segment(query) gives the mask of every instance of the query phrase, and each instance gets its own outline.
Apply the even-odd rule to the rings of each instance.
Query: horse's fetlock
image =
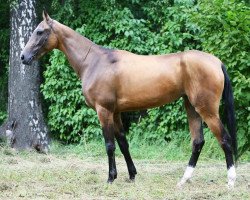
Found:
[[[135,167],[133,166],[129,168],[129,172],[132,174],[137,174],[137,171]]]
[[[110,172],[110,176],[116,178],[117,177],[117,173],[116,169],[112,169]]]

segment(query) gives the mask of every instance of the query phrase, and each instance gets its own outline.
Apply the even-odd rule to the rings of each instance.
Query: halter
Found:
[[[53,29],[53,25],[52,27],[53,23],[54,20],[53,19],[49,20],[52,21],[48,24],[52,31],[55,33]]]
[[[91,44],[83,60],[81,61],[84,62],[85,61],[91,49],[94,44],[95,43]],[[81,68],[78,68],[77,73],[79,76],[80,74],[79,73],[80,69]]]
[[[94,44],[91,44],[83,60],[83,63],[85,61],[93,45]]]

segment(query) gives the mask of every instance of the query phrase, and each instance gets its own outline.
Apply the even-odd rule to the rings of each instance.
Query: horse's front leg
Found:
[[[130,180],[132,180],[132,182],[135,178],[135,174],[136,176],[137,172],[130,154],[129,149],[129,145],[125,135],[120,113],[116,113],[115,115],[114,113],[114,120],[116,129],[115,136],[118,144],[127,164],[129,175]]]
[[[117,177],[117,173],[115,159],[115,139],[114,141],[115,135],[114,137],[115,130],[113,114],[113,112],[101,106],[96,109],[97,111],[98,117],[101,124],[104,138],[105,142],[106,150],[108,158],[109,168],[108,178],[107,182],[110,183],[112,183]]]

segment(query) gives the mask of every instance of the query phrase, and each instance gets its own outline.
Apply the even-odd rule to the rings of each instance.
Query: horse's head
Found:
[[[37,27],[32,34],[28,42],[24,48],[22,53],[21,56],[22,63],[27,65],[31,64],[34,59],[37,59],[46,53],[57,47],[58,41],[53,29],[53,19],[50,18],[46,11],[43,11],[43,20]]]

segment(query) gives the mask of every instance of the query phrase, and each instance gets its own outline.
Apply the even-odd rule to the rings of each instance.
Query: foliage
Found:
[[[238,138],[241,154],[250,148],[250,78],[249,74],[250,60],[250,7],[244,4],[233,0],[229,1],[221,1],[223,0],[213,1],[206,0],[200,2],[199,8],[199,12],[193,17],[197,24],[201,29],[199,37],[202,42],[202,49],[219,57],[226,65],[233,84],[234,92],[235,104],[238,126]]]
[[[8,6],[9,8],[9,3],[5,3],[1,0],[0,1],[0,6],[1,4],[0,11],[0,30],[1,28],[0,37],[1,44],[0,47],[0,126],[6,117],[7,91],[7,71],[8,61],[9,51],[8,53],[9,45],[9,24],[7,19],[9,18],[9,11]]]
[[[6,111],[0,111],[0,124],[2,124],[7,117],[7,115]]]

